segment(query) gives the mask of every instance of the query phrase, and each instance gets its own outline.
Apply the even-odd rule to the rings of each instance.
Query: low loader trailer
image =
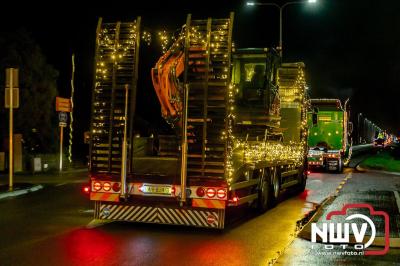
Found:
[[[274,49],[234,49],[232,43],[233,12],[228,18],[193,20],[189,14],[185,25],[176,41],[158,61],[150,72],[154,87],[161,106],[161,114],[174,130],[174,134],[164,135],[138,136],[134,126],[135,120],[141,21],[140,17],[131,22],[104,23],[99,19],[97,31],[94,86],[92,100],[90,151],[90,198],[95,204],[95,219],[110,221],[126,221],[191,226],[224,229],[226,209],[249,204],[261,212],[276,203],[279,193],[291,186],[296,186],[303,191],[306,183],[307,135],[306,120],[307,104],[303,63],[282,63]]]

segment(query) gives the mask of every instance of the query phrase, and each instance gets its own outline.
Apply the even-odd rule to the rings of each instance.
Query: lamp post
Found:
[[[249,6],[273,6],[278,8],[279,10],[279,48],[278,46],[280,56],[282,59],[283,40],[282,42],[283,22],[283,18],[282,20],[283,15],[283,11],[286,6],[294,4],[314,3],[316,3],[317,0],[309,0],[305,1],[294,1],[288,2],[282,5],[279,5],[275,3],[265,3],[251,2],[247,2],[246,5]]]
[[[362,142],[361,124],[361,121],[362,113],[359,113],[357,117],[358,119],[357,124],[358,128],[357,132],[358,136],[358,144],[361,144]]]

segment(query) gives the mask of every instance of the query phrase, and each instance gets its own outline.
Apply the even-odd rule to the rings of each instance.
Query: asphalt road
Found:
[[[374,265],[400,265],[400,199],[398,196],[400,189],[400,176],[396,175],[377,173],[367,173],[353,172],[348,174],[349,177],[342,186],[332,203],[326,206],[321,218],[314,220],[317,223],[325,220],[323,219],[326,213],[335,210],[340,210],[345,203],[367,203],[373,206],[375,210],[383,210],[389,214],[390,227],[389,234],[391,242],[397,242],[396,248],[393,244],[386,255],[380,256],[347,256],[333,254],[320,243],[311,243],[309,237],[300,237],[295,239],[285,250],[282,256],[280,256],[277,262],[278,265]],[[378,217],[373,217],[377,232],[378,237],[384,237],[384,221]],[[341,253],[344,249],[336,244],[333,251]],[[374,246],[374,250],[381,250],[384,246]],[[355,251],[350,245],[347,251]]]
[[[394,176],[363,173],[352,173],[352,177],[344,184],[340,184],[351,170],[347,168],[343,174],[312,173],[309,177],[305,193],[297,194],[287,190],[281,197],[281,202],[274,208],[262,215],[256,216],[244,208],[230,215],[226,230],[222,232],[183,227],[125,223],[113,223],[101,225],[92,229],[84,227],[91,222],[93,214],[93,206],[81,192],[81,184],[85,173],[79,173],[75,179],[73,174],[66,179],[56,177],[48,177],[52,182],[43,181],[48,183],[42,190],[17,197],[0,200],[0,265],[203,265],[267,265],[272,262],[284,265],[327,265],[335,261],[330,257],[323,259],[309,251],[309,241],[296,237],[296,222],[327,197],[338,194],[368,191],[372,189],[379,191],[400,190],[400,177]],[[391,251],[385,262],[394,263],[400,260],[397,251]],[[351,266],[355,258],[340,257],[342,264],[348,262]]]

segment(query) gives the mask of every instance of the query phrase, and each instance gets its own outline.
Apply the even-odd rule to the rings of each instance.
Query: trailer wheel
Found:
[[[270,170],[271,179],[272,187],[272,195],[271,205],[276,205],[279,196],[280,188],[280,180],[277,169],[275,166],[274,168]]]
[[[270,204],[271,194],[271,187],[269,177],[266,172],[267,172],[267,169],[263,169],[262,174],[260,178],[260,183],[258,192],[257,207],[257,211],[261,213],[264,213],[268,208]]]

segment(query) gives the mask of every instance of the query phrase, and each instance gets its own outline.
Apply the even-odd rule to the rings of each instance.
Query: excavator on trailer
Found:
[[[226,209],[248,204],[262,213],[275,204],[280,193],[293,185],[304,191],[306,182],[307,138],[306,120],[307,100],[303,63],[283,63],[274,49],[234,49],[232,44],[233,12],[228,18],[195,20],[189,14],[181,33],[175,42],[159,60],[151,71],[151,77],[161,108],[161,114],[174,130],[173,135],[137,136],[133,126],[136,108],[136,97],[139,61],[140,29],[140,17],[131,22],[104,23],[99,19],[97,31],[94,86],[92,103],[90,154],[90,198],[95,204],[95,219],[179,225],[224,229]]]

